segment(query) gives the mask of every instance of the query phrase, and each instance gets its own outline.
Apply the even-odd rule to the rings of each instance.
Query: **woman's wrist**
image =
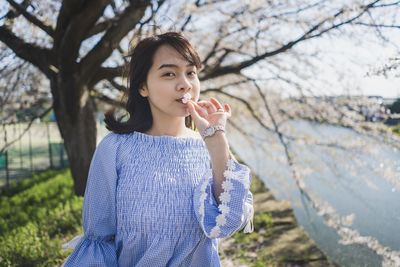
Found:
[[[216,125],[211,125],[206,128],[200,132],[201,136],[202,136],[203,140],[205,140],[213,136],[219,132],[225,132],[225,125],[219,124],[214,124]]]
[[[211,136],[207,136],[209,137],[204,138],[204,141],[208,141],[212,140],[219,139],[222,137],[220,136],[224,137],[226,136],[225,131],[217,131]]]
[[[219,131],[212,136],[208,137],[204,140],[204,141],[208,150],[210,154],[215,154],[213,153],[219,154],[226,150],[229,151],[229,145],[227,137],[225,132]]]

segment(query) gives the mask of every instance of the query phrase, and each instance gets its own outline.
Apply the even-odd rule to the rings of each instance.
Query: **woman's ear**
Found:
[[[139,94],[143,97],[148,97],[148,90],[146,85],[144,83],[139,89]]]

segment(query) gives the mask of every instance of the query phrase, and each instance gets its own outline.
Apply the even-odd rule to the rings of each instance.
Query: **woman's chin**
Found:
[[[190,114],[189,109],[186,107],[185,106],[182,110],[182,116],[185,117],[189,116]]]
[[[191,112],[187,111],[183,110],[185,111],[180,112],[174,116],[179,117],[183,117],[184,118],[190,115],[190,113]]]

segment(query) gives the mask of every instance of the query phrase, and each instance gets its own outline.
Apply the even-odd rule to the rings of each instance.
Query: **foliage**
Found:
[[[61,245],[79,232],[81,228],[81,211],[83,202],[81,197],[77,197],[73,195],[73,191],[71,175],[68,171],[63,171],[56,173],[52,171],[39,174],[33,177],[31,181],[19,184],[34,184],[31,188],[22,190],[15,190],[14,194],[10,194],[0,197],[0,266],[56,266],[62,263],[69,252],[61,250]]]
[[[61,240],[57,239],[52,239],[46,231],[37,226],[39,224],[29,223],[25,226],[14,230],[5,238],[1,238],[0,259],[0,266],[54,266],[56,262],[55,259],[63,257],[60,251],[61,244]]]
[[[392,105],[391,104],[389,108],[391,112],[392,113],[399,113],[400,115],[400,98],[398,98]]]
[[[258,176],[253,173],[252,172],[253,177],[251,181],[251,184],[250,191],[254,194],[265,192],[265,188],[266,188],[264,183]]]
[[[59,171],[49,170],[50,171],[38,172],[33,174],[31,178],[27,179],[23,179],[19,181],[12,183],[11,183],[9,188],[3,188],[3,189],[0,195],[2,196],[6,196],[10,197],[21,192],[30,188],[34,185],[48,180],[56,175]]]

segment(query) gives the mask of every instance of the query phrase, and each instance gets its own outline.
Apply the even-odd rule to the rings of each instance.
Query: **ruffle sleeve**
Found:
[[[251,181],[250,169],[246,165],[240,164],[237,160],[230,156],[227,163],[226,169],[224,173],[225,180],[222,185],[223,191],[219,197],[221,204],[218,205],[213,193],[213,183],[212,170],[208,169],[205,175],[204,180],[195,190],[193,203],[196,216],[206,236],[210,238],[220,238],[227,237],[244,228],[244,233],[249,233],[253,232],[253,218],[254,214],[253,201],[253,195],[249,189]]]
[[[118,263],[115,243],[114,238],[116,231],[116,186],[117,180],[116,155],[117,148],[116,135],[111,133],[104,138],[99,144],[94,153],[91,163],[88,176],[87,185],[85,191],[83,209],[83,227],[84,233],[63,245],[64,250],[70,248],[74,249],[62,266],[69,267],[83,266],[88,267],[100,266],[117,267]]]

